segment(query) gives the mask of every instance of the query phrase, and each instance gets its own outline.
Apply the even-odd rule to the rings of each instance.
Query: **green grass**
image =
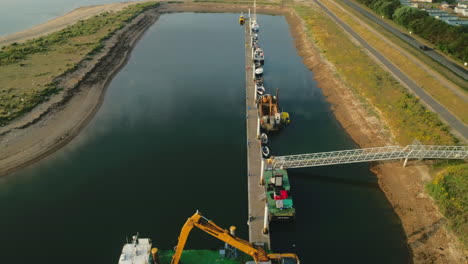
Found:
[[[353,8],[344,3],[340,1],[335,1],[338,3],[344,8],[348,11],[352,13],[367,24],[377,30],[381,34],[420,60],[425,64],[439,73],[455,84],[461,87],[463,90],[468,91],[468,84],[465,80],[425,54],[418,49],[404,41],[400,38],[387,30],[378,24],[366,17],[361,14]],[[400,29],[402,31],[407,32],[407,30],[394,22],[393,20],[385,19],[385,22],[396,28]],[[412,37],[418,39],[419,42],[425,43],[429,46],[431,46],[428,41],[421,38],[413,34]],[[364,9],[371,13],[375,12],[366,6],[359,3],[360,2],[354,2]]]
[[[298,15],[304,20],[308,35],[326,58],[335,68],[338,76],[345,84],[351,88],[358,98],[364,98],[380,111],[392,130],[398,142],[403,145],[410,144],[415,137],[425,144],[455,145],[458,141],[448,132],[448,127],[439,120],[438,116],[424,107],[420,101],[403,87],[391,76],[366,55],[364,51],[350,40],[335,23],[316,7],[304,6],[296,6],[295,9]],[[439,161],[437,165],[438,173],[433,182],[427,185],[428,192],[433,196],[441,211],[449,221],[449,226],[465,245],[468,246],[468,164],[456,164],[460,161]]]
[[[184,250],[181,257],[181,263],[188,264],[198,264],[202,263],[207,264],[242,264],[248,261],[252,261],[253,259],[245,254],[239,251],[239,258],[235,260],[230,259],[226,259],[220,258],[219,252],[215,250]],[[160,258],[161,264],[169,264],[175,251],[171,250],[163,250],[160,254]]]
[[[384,41],[378,36],[374,34],[362,23],[344,12],[330,1],[324,1],[323,3],[358,33],[365,40],[400,69],[429,94],[450,111],[464,122],[468,122],[468,103],[464,101],[462,97],[456,94],[444,85],[444,83],[431,75],[424,69],[420,67],[420,63],[412,60],[402,51],[395,48],[395,44],[402,47],[400,48],[407,52],[418,55],[425,58],[424,63],[429,63],[428,67],[436,66],[434,61],[423,54],[419,51],[403,42],[399,38],[382,28],[378,28],[375,24],[367,20],[363,19],[368,25],[376,27],[378,32],[382,31],[390,34],[391,44]],[[356,11],[344,4],[343,7],[360,19],[362,19]],[[468,89],[468,82],[464,81],[461,87],[454,87],[456,88]],[[455,80],[454,78],[446,79],[447,82]],[[433,70],[439,71],[441,67],[437,67]],[[458,92],[464,93],[461,89]]]
[[[19,44],[15,43],[8,46],[4,46],[0,52],[0,126],[4,126],[13,120],[23,115],[41,103],[49,99],[51,95],[57,93],[61,89],[53,79],[58,76],[74,70],[80,61],[90,59],[104,49],[104,42],[115,33],[118,29],[122,28],[142,12],[160,4],[153,2],[148,3],[132,5],[118,12],[105,12],[88,19],[80,21],[57,32]]]
[[[465,164],[450,165],[439,171],[433,181],[427,184],[426,187],[428,191],[435,200],[440,210],[449,221],[449,226],[462,242],[467,249],[468,247],[468,164],[464,163]]]
[[[452,145],[458,141],[451,135],[447,126],[441,122],[437,115],[429,110],[413,95],[387,72],[372,60],[360,47],[353,43],[337,24],[317,8],[298,4],[295,8],[297,14],[304,20],[309,37],[314,41],[322,53],[334,66],[339,77],[349,87],[360,97],[366,98],[373,106],[379,109],[399,143],[403,145],[410,144],[416,137],[424,144],[431,144]]]

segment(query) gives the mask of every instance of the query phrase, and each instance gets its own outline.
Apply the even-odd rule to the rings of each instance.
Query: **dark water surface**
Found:
[[[243,31],[237,24],[237,14],[203,14],[184,13],[165,15],[147,32],[134,51],[128,63],[110,85],[102,108],[82,134],[60,151],[33,166],[0,180],[0,263],[80,263],[116,263],[126,237],[138,231],[144,236],[152,238],[155,246],[165,250],[174,247],[182,224],[197,208],[222,227],[237,226],[239,237],[247,238],[247,210],[244,65]],[[375,176],[369,173],[367,165],[350,165],[290,171],[298,216],[296,222],[285,226],[272,225],[274,249],[280,251],[297,251],[304,263],[406,263],[408,258],[400,225],[376,182]],[[266,89],[281,88],[280,103],[292,115],[293,124],[272,138],[271,149],[274,155],[350,148],[355,146],[336,121],[316,84],[296,53],[284,18],[277,16],[258,16],[261,28],[260,41],[266,53]],[[221,243],[195,229],[186,248],[217,248]]]

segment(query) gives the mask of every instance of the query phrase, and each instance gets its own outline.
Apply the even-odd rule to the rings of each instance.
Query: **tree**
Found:
[[[394,12],[393,16],[393,20],[397,23],[403,26],[407,27],[410,21],[411,21],[424,18],[428,16],[428,13],[419,9],[408,6],[401,6]]]

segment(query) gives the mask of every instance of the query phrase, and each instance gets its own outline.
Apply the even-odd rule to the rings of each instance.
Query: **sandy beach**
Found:
[[[35,38],[49,34],[55,32],[75,23],[80,20],[84,20],[91,17],[104,12],[115,12],[119,11],[128,6],[140,2],[128,2],[124,3],[120,3],[101,5],[81,7],[74,10],[62,16],[53,19],[44,23],[23,31],[8,35],[4,36],[0,36],[0,47],[11,44],[15,42],[20,43],[25,41],[29,39]]]
[[[83,60],[76,71],[57,78],[61,86],[66,87],[63,91],[39,106],[26,116],[0,129],[0,176],[8,174],[17,169],[41,159],[59,149],[75,137],[90,121],[102,103],[107,85],[126,62],[133,48],[147,29],[156,22],[160,14],[175,12],[236,12],[245,11],[249,6],[243,5],[208,3],[181,4],[163,5],[157,9],[151,9],[140,15],[106,42],[102,53],[89,61]],[[401,221],[407,237],[409,248],[415,260],[426,257],[437,263],[464,263],[463,250],[454,236],[449,232],[432,199],[425,194],[424,183],[430,179],[427,166],[413,161],[407,168],[402,168],[402,163],[385,163],[373,164],[372,169],[378,176],[380,185]],[[383,119],[370,114],[352,91],[337,78],[333,66],[325,60],[304,31],[303,21],[290,8],[275,6],[263,6],[257,9],[257,13],[284,15],[288,22],[299,54],[304,60],[304,64],[314,72],[314,76],[331,105],[337,119],[360,147],[374,147],[395,144],[384,128]],[[119,10],[132,3],[126,3],[80,8],[44,24],[19,33],[0,38],[0,46],[51,33],[75,22],[105,11],[114,11]]]

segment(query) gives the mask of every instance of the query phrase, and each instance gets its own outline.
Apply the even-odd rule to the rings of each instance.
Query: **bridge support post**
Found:
[[[262,232],[264,234],[268,234],[269,232],[268,227],[269,223],[268,218],[268,203],[265,203],[264,221],[264,224]]]
[[[403,162],[403,167],[407,167],[406,166],[408,160],[408,157],[406,157],[404,163]]]

